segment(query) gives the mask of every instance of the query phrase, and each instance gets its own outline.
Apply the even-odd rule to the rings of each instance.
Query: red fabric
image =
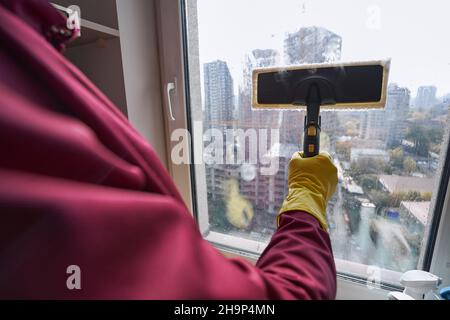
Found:
[[[51,22],[61,25],[60,17],[55,18],[54,9],[43,1],[0,0],[0,298],[45,298],[84,299],[112,298],[163,299],[268,299],[331,299],[335,297],[336,276],[329,236],[312,216],[301,212],[286,213],[281,220],[281,225],[255,267],[241,259],[227,259],[203,239],[168,174],[153,150],[106,97],[76,68],[55,49],[63,47],[63,40],[46,37]],[[68,290],[66,286],[66,267],[77,264],[81,269],[81,290]],[[33,11],[23,9],[32,1]]]

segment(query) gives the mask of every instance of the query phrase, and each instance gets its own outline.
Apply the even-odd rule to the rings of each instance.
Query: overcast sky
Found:
[[[286,33],[296,31],[301,27],[315,25],[324,27],[342,36],[342,60],[347,61],[392,58],[390,81],[411,89],[414,97],[418,86],[425,85],[437,85],[439,96],[450,92],[450,1],[446,0],[266,0],[198,0],[200,59],[201,64],[218,59],[226,61],[229,67],[236,85],[241,81],[245,54],[253,49],[263,49],[270,48],[277,49],[283,57],[283,43]]]

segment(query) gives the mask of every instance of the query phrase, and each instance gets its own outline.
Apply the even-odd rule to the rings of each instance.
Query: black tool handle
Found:
[[[307,118],[309,117],[305,115],[304,131],[304,135],[303,150],[305,158],[313,157],[319,154],[320,148],[321,117],[319,116],[316,121],[313,121]]]
[[[304,127],[304,140],[303,145],[304,157],[308,158],[313,157],[319,154],[320,148],[320,143],[321,121],[320,112],[321,100],[319,86],[314,83],[309,87],[308,92],[306,99],[306,113]]]

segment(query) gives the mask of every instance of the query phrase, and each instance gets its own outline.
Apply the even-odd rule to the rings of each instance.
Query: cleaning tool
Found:
[[[298,108],[307,107],[304,122],[303,152],[296,152],[289,163],[288,182],[288,194],[283,203],[277,216],[277,227],[280,223],[280,218],[283,213],[293,211],[300,211],[309,213],[317,219],[324,230],[328,230],[326,215],[326,205],[334,192],[338,181],[336,168],[333,164],[331,156],[325,152],[320,152],[320,140],[321,122],[320,111],[321,107],[338,110],[351,109],[384,108],[386,103],[386,97],[390,60],[382,61],[360,62],[328,64],[315,64],[274,68],[254,69],[253,74],[252,106],[257,109],[275,109]]]
[[[385,107],[387,87],[390,64],[390,60],[378,61],[325,64],[313,64],[273,68],[254,69],[252,79],[253,83],[252,102],[253,108],[260,109],[274,109],[299,108],[306,107],[306,113],[304,124],[303,158],[313,157],[319,154],[320,148],[320,139],[321,123],[320,110],[322,105],[327,109],[359,109],[376,108],[380,109]]]

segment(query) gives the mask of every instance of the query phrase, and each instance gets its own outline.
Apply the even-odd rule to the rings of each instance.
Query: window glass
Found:
[[[446,150],[443,146],[450,102],[450,43],[448,39],[448,14],[450,6],[446,1],[318,0],[241,1],[237,0],[187,0],[187,21],[190,62],[191,95],[201,94],[201,98],[191,102],[193,110],[200,110],[203,137],[193,136],[203,147],[201,174],[196,176],[196,183],[205,194],[200,195],[207,207],[198,206],[199,213],[207,216],[204,236],[216,235],[216,242],[258,253],[265,247],[247,245],[267,243],[275,229],[275,219],[287,191],[287,166],[292,153],[302,149],[304,110],[253,110],[251,106],[251,73],[254,68],[311,63],[365,61],[392,58],[387,103],[384,110],[340,111],[322,111],[321,149],[331,152],[339,173],[339,182],[336,193],[329,203],[327,213],[335,258],[360,265],[369,265],[400,272],[419,267],[419,258],[425,243],[424,235],[432,215],[432,196],[437,190],[440,163]]]

